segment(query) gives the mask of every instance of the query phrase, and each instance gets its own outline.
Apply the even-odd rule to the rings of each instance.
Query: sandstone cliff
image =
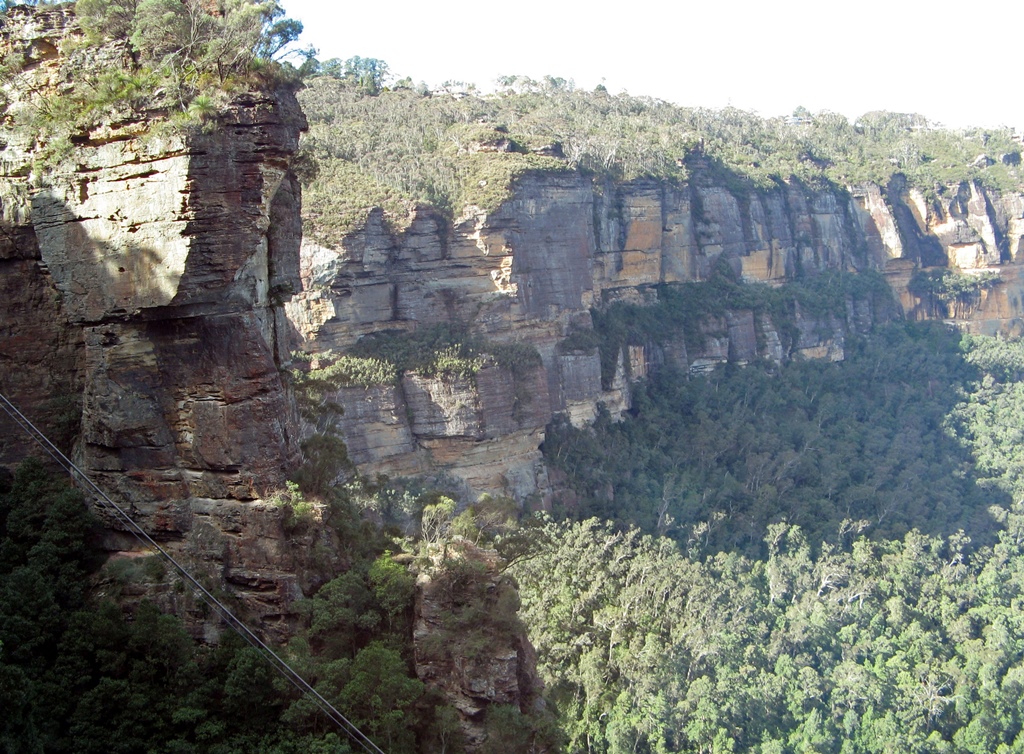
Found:
[[[418,677],[441,693],[446,703],[458,711],[461,736],[467,752],[479,751],[488,734],[484,713],[493,705],[510,705],[529,715],[543,711],[542,684],[536,672],[536,655],[516,614],[519,608],[519,597],[515,582],[501,571],[499,560],[493,552],[478,548],[467,541],[459,539],[446,546],[444,554],[436,553],[430,566],[421,572],[417,581],[414,633],[415,664]]]
[[[287,325],[274,292],[298,285],[299,187],[288,166],[305,122],[291,91],[237,95],[211,128],[168,129],[166,112],[116,113],[94,129],[71,134],[71,154],[44,162],[45,147],[22,125],[47,100],[124,52],[116,47],[84,48],[68,6],[49,9],[16,8],[5,15],[0,36],[0,57],[20,67],[7,84],[0,185],[4,232],[0,237],[0,281],[6,297],[0,314],[2,391],[48,429],[76,435],[75,459],[92,477],[133,509],[144,527],[174,550],[186,553],[231,586],[252,614],[289,631],[291,602],[318,577],[307,550],[290,546],[275,510],[249,504],[279,486],[299,461],[297,418],[279,373]],[[5,426],[4,462],[26,454],[25,441]],[[111,548],[133,548],[129,538],[111,534]]]
[[[525,343],[537,349],[542,363],[524,387],[494,369],[474,381],[407,375],[397,385],[342,389],[335,397],[348,411],[340,426],[355,461],[372,470],[404,475],[445,467],[475,491],[501,492],[521,498],[546,489],[546,473],[537,449],[550,418],[562,412],[578,423],[591,420],[599,402],[618,412],[629,405],[629,382],[666,362],[697,373],[728,361],[801,358],[842,359],[846,333],[867,330],[876,322],[901,314],[870,300],[849,298],[844,317],[795,311],[796,334],[786,336],[768,315],[741,310],[704,318],[700,338],[673,337],[668,344],[633,345],[621,353],[613,380],[603,379],[597,350],[564,348],[567,333],[591,327],[590,309],[617,301],[654,303],[659,284],[703,281],[723,259],[743,281],[774,285],[836,271],[876,271],[886,276],[906,316],[920,318],[959,314],[965,327],[986,332],[1017,329],[1021,314],[1021,284],[1016,263],[1022,247],[1022,196],[994,194],[975,184],[961,185],[944,204],[900,182],[815,191],[795,181],[761,192],[729,190],[713,173],[697,171],[689,186],[642,180],[622,185],[598,182],[580,173],[531,174],[517,182],[513,198],[490,215],[471,208],[452,226],[429,207],[418,207],[404,232],[392,236],[376,211],[337,248],[324,248],[307,241],[302,248],[302,290],[285,306],[305,349],[344,351],[367,334],[383,330],[415,331],[442,322],[462,322],[494,341]],[[950,313],[910,291],[913,272],[929,267],[998,275],[968,307]]]

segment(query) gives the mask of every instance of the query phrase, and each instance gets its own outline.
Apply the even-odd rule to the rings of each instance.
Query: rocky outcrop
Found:
[[[70,6],[48,9],[14,8],[2,18],[0,55],[20,66],[3,87],[8,105],[0,151],[0,288],[8,294],[0,311],[0,382],[3,392],[48,429],[76,436],[75,459],[98,483],[133,509],[144,528],[233,588],[256,619],[288,624],[289,604],[316,580],[316,567],[300,578],[301,557],[292,555],[280,512],[255,502],[282,484],[299,460],[297,419],[278,367],[291,342],[279,292],[299,287],[299,187],[288,166],[305,121],[290,91],[242,93],[218,114],[215,127],[172,128],[163,113],[114,113],[100,125],[70,134],[69,154],[56,161],[45,156],[47,146],[15,120],[106,66],[122,65],[125,51],[114,44],[98,49],[82,45]],[[20,439],[0,447],[8,463],[28,450]],[[114,529],[107,544],[116,550],[135,548]]]
[[[861,224],[868,242],[881,249],[885,272],[907,315],[919,319],[941,316],[968,330],[985,333],[1020,332],[1022,324],[1024,295],[1019,267],[1024,229],[1024,196],[1020,193],[1000,193],[987,189],[979,183],[962,183],[928,195],[898,176],[885,187],[869,185],[857,187],[851,191],[866,221]],[[969,306],[960,306],[949,312],[937,312],[932,301],[911,292],[910,281],[916,270],[947,269],[963,275],[996,274],[999,282],[983,290]]]
[[[144,509],[153,500],[215,499],[254,500],[279,484],[297,461],[300,430],[279,373],[292,349],[344,351],[368,334],[386,330],[414,331],[441,323],[460,323],[493,343],[517,343],[536,351],[540,362],[523,371],[487,363],[474,377],[407,373],[396,384],[341,389],[333,397],[346,411],[339,424],[352,459],[365,470],[407,475],[446,468],[476,492],[501,492],[522,499],[546,488],[539,448],[546,425],[561,412],[578,424],[592,420],[600,403],[615,413],[629,407],[630,382],[668,364],[696,374],[726,362],[802,357],[842,359],[847,331],[865,330],[887,314],[851,297],[846,317],[797,309],[786,324],[747,308],[705,317],[697,330],[630,347],[603,368],[597,349],[564,347],[567,334],[591,328],[590,310],[614,303],[654,304],[661,284],[701,282],[724,263],[742,280],[773,285],[834,270],[882,270],[910,316],[932,316],[910,290],[914,269],[938,265],[969,271],[999,270],[1001,283],[987,287],[970,313],[976,329],[1012,328],[1024,299],[1015,270],[1024,232],[1024,198],[995,195],[972,183],[930,198],[902,183],[824,190],[789,181],[770,190],[737,192],[698,168],[686,186],[650,180],[596,184],[582,173],[532,174],[519,179],[511,199],[490,214],[471,208],[454,225],[431,207],[417,207],[405,231],[393,235],[377,210],[336,249],[301,241],[299,187],[288,167],[303,121],[290,94],[241,95],[219,117],[218,128],[153,135],[156,115],[111,121],[72,139],[73,159],[63,160],[42,181],[35,159],[39,147],[12,130],[4,148],[2,267],[9,304],[2,315],[7,388],[57,433],[78,427],[78,455],[86,467]],[[106,48],[91,62],[66,43],[76,35],[68,9],[9,13],[3,44],[24,63],[7,90],[13,113],[67,84],[71,66],[110,64],[125,52]],[[19,455],[9,442],[0,452]]]
[[[277,368],[280,319],[270,298],[271,288],[296,284],[298,237],[291,241],[269,233],[277,192],[292,189],[286,170],[303,122],[293,99],[284,94],[240,96],[222,117],[221,127],[211,133],[172,135],[157,148],[132,135],[78,148],[73,172],[60,167],[32,197],[31,216],[41,256],[63,301],[62,316],[84,333],[84,406],[80,455],[87,469],[131,475],[145,490],[132,499],[179,498],[191,495],[252,499],[280,483],[297,461],[297,430]]]
[[[275,643],[284,644],[303,627],[304,617],[295,610],[295,602],[314,593],[322,585],[325,574],[336,574],[349,566],[338,554],[339,548],[331,529],[325,523],[325,509],[317,508],[299,518],[270,501],[243,501],[194,497],[181,501],[167,501],[151,506],[145,523],[147,530],[182,561],[208,579],[216,579],[219,588],[231,596],[235,607],[243,607],[243,617]],[[152,551],[139,549],[137,541],[128,533],[115,528],[106,534],[106,545],[111,554],[96,586],[102,596],[110,596],[128,604],[143,598],[153,602],[163,610],[181,617],[197,637],[212,644],[218,641],[224,625],[210,615],[210,608],[160,569],[156,579],[137,573],[123,585],[104,583],[101,578],[119,570],[119,564],[137,562],[152,558]]]
[[[518,591],[510,577],[503,575],[495,552],[478,548],[467,541],[458,539],[444,546],[444,552],[434,554],[432,567],[418,575],[414,622],[415,669],[418,677],[441,694],[447,703],[458,711],[466,752],[478,752],[487,737],[484,716],[491,705],[513,705],[527,715],[542,710],[542,684],[536,673],[535,653],[516,614],[519,607]]]
[[[578,334],[593,328],[591,313],[617,303],[654,305],[664,285],[705,282],[725,266],[741,281],[773,285],[838,271],[880,271],[892,285],[906,317],[933,317],[938,310],[911,285],[916,271],[933,267],[998,277],[965,306],[939,314],[977,332],[1020,331],[1024,304],[1024,195],[999,194],[972,182],[925,194],[897,178],[884,186],[813,188],[791,179],[766,190],[736,190],[696,162],[687,185],[643,179],[620,185],[575,172],[526,174],[517,181],[510,199],[490,214],[471,206],[454,223],[429,206],[416,207],[405,230],[393,234],[378,210],[336,248],[322,247],[301,236],[301,190],[289,166],[304,121],[290,92],[239,94],[206,128],[169,129],[165,111],[112,113],[101,123],[72,134],[61,160],[28,130],[13,127],[46,97],[66,95],[81,74],[125,63],[128,50],[115,44],[98,50],[81,44],[70,5],[8,11],[0,29],[0,55],[16,64],[4,81],[0,177],[0,387],[64,444],[99,481],[135,507],[144,524],[183,551],[193,545],[203,510],[245,510],[259,519],[259,502],[298,464],[302,428],[281,375],[293,350],[344,352],[368,334],[457,323],[492,345],[519,344],[539,357],[519,366],[486,359],[473,375],[409,371],[391,384],[344,387],[325,397],[345,408],[337,425],[361,471],[403,475],[445,470],[464,481],[468,494],[494,491],[524,500],[549,488],[539,448],[547,425],[561,413],[578,425],[593,420],[602,405],[615,415],[629,407],[631,383],[666,366],[697,374],[728,363],[805,358],[842,359],[849,336],[895,314],[853,294],[825,312],[798,306],[784,316],[741,306],[710,313],[688,329],[604,355]],[[225,577],[261,570],[245,546],[224,560],[194,549]],[[0,440],[0,462],[13,463],[27,451],[11,429]]]
[[[62,300],[39,253],[39,244],[31,218],[30,197],[32,190],[31,152],[33,145],[4,128],[0,186],[0,322],[0,377],[4,392],[30,411],[28,415],[67,449],[77,431],[81,409],[81,369],[83,338],[81,331],[62,327]],[[0,57],[7,65],[19,64],[26,74],[5,83],[0,93],[0,101],[6,121],[17,116],[19,100],[37,83],[55,85],[58,50],[54,42],[54,29],[58,38],[68,18],[63,8],[37,13],[12,9],[0,30]],[[26,451],[25,443],[12,425],[5,423],[0,448],[0,461],[8,463],[21,459]]]
[[[731,259],[744,280],[756,282],[781,282],[792,279],[800,273],[877,266],[881,260],[873,258],[852,226],[853,209],[847,199],[838,193],[809,191],[796,182],[771,191],[737,196],[724,187],[698,179],[691,186],[679,188],[646,180],[623,186],[608,186],[602,191],[597,206],[599,214],[598,274],[596,284],[603,291],[632,286],[707,280],[718,257]]]

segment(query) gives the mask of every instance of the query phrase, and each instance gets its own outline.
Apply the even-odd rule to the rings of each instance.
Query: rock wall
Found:
[[[218,116],[215,127],[170,128],[165,113],[112,113],[103,125],[70,134],[69,155],[45,163],[45,145],[19,124],[48,97],[59,96],[92,72],[123,63],[124,49],[84,47],[69,5],[45,9],[14,8],[2,18],[0,57],[20,66],[3,87],[7,107],[0,131],[0,288],[5,294],[0,314],[0,389],[48,431],[76,440],[75,460],[102,486],[120,499],[152,534],[226,582],[268,630],[289,624],[290,603],[317,579],[309,553],[293,553],[278,510],[254,502],[281,485],[299,461],[298,420],[278,367],[292,337],[275,292],[299,287],[299,187],[288,166],[306,122],[291,91],[239,94]],[[25,439],[5,424],[1,460],[9,464],[30,451]],[[139,547],[114,528],[107,543],[115,551]]]
[[[527,175],[517,183],[512,199],[490,214],[471,210],[452,226],[429,207],[418,207],[404,233],[390,234],[379,210],[334,250],[303,242],[300,292],[285,306],[303,350],[343,352],[365,335],[384,330],[413,331],[441,323],[469,324],[474,333],[497,342],[518,342],[537,348],[542,364],[522,385],[495,370],[481,372],[475,380],[407,375],[396,385],[345,389],[332,397],[347,410],[340,427],[355,461],[368,471],[407,475],[444,468],[465,481],[472,492],[503,493],[522,499],[547,489],[546,474],[538,447],[554,414],[565,413],[577,425],[592,420],[600,403],[615,413],[629,407],[629,383],[666,363],[696,374],[726,362],[745,363],[755,359],[843,358],[846,333],[865,330],[899,312],[874,310],[871,301],[848,300],[846,318],[795,311],[795,333],[782,334],[769,316],[746,310],[704,319],[699,342],[687,342],[683,333],[659,345],[636,346],[622,353],[612,380],[603,379],[597,349],[567,350],[562,343],[569,331],[592,328],[590,309],[614,302],[655,303],[658,284],[706,281],[723,259],[743,281],[773,285],[837,270],[876,270],[888,275],[911,316],[919,304],[907,291],[911,271],[933,259],[935,247],[945,249],[947,264],[965,258],[955,245],[969,237],[986,250],[1008,234],[985,230],[980,200],[969,206],[954,236],[937,234],[942,223],[926,215],[908,231],[899,187],[864,186],[847,191],[815,191],[794,181],[760,193],[737,194],[700,173],[685,187],[645,179],[628,184],[597,184],[580,173]],[[1009,228],[1014,211],[1005,209],[998,221]],[[975,256],[991,260],[992,250]]]
[[[525,391],[530,397],[528,416],[510,423],[514,403],[524,390],[505,381],[498,390],[484,374],[476,384],[408,376],[396,387],[348,390],[336,397],[349,413],[341,428],[357,462],[372,470],[401,475],[445,467],[476,491],[500,492],[523,498],[546,487],[545,474],[537,447],[552,416],[561,411],[578,424],[592,419],[600,402],[616,412],[629,406],[629,382],[666,363],[697,373],[729,361],[743,363],[754,359],[843,358],[845,336],[900,313],[874,310],[870,301],[847,300],[847,317],[813,316],[797,310],[795,337],[784,338],[770,317],[743,310],[703,321],[703,343],[687,344],[682,334],[667,344],[635,347],[622,355],[613,381],[603,384],[597,351],[565,352],[558,345],[572,328],[591,328],[589,309],[613,302],[654,303],[657,284],[705,281],[723,259],[743,281],[774,285],[835,270],[875,270],[885,274],[906,316],[921,319],[942,316],[976,332],[1020,332],[1024,297],[1018,263],[1024,246],[1024,195],[999,195],[972,183],[953,187],[932,200],[897,177],[888,186],[864,185],[842,190],[812,190],[793,180],[770,191],[735,193],[698,170],[690,185],[677,186],[646,179],[624,185],[596,184],[579,173],[527,176],[516,185],[513,198],[490,215],[471,211],[452,227],[427,207],[417,209],[405,233],[390,235],[379,211],[335,250],[305,243],[302,250],[302,290],[286,308],[306,351],[344,350],[364,335],[384,329],[412,330],[443,322],[467,323],[487,338],[533,345],[543,364]],[[977,302],[946,312],[910,292],[913,273],[928,268],[950,268],[965,274],[997,272],[998,282],[980,292]]]
[[[81,401],[84,338],[80,330],[62,326],[62,299],[42,258],[31,215],[31,194],[33,190],[32,151],[35,145],[4,128],[0,156],[0,253],[0,378],[5,394],[24,407],[26,413],[68,449],[78,429]],[[35,13],[12,10],[0,28],[0,58],[11,65],[20,60],[24,74],[4,83],[0,94],[5,126],[10,126],[34,86],[55,88],[60,85],[59,42],[69,16],[61,8]],[[27,451],[25,438],[1,415],[3,430],[0,442],[0,461],[8,463],[20,459]]]
[[[9,10],[0,26],[0,56],[18,66],[4,81],[0,150],[0,388],[70,449],[92,476],[131,504],[152,532],[218,569],[226,583],[257,584],[245,598],[257,614],[281,615],[296,588],[284,571],[261,580],[268,566],[240,533],[221,523],[216,547],[203,525],[224,516],[255,521],[248,530],[288,546],[273,509],[257,504],[297,466],[302,429],[281,374],[294,350],[343,352],[370,333],[458,322],[493,343],[521,343],[537,350],[541,364],[521,371],[490,361],[472,378],[409,373],[392,385],[341,388],[333,397],[346,409],[339,425],[352,457],[364,471],[405,475],[445,469],[465,482],[468,493],[497,492],[524,499],[549,488],[540,452],[545,427],[561,412],[578,424],[592,420],[602,403],[614,414],[629,407],[631,382],[667,364],[694,373],[756,359],[843,358],[847,336],[894,315],[863,300],[848,299],[845,316],[796,311],[788,331],[766,314],[741,309],[703,318],[698,334],[628,347],[604,375],[597,349],[567,347],[566,336],[592,327],[591,310],[615,302],[654,303],[661,284],[706,281],[723,261],[741,280],[774,285],[835,270],[883,272],[909,318],[944,317],[979,332],[1020,331],[1024,301],[1024,197],[965,184],[928,196],[901,181],[824,191],[790,181],[769,190],[738,192],[697,165],[688,185],[642,180],[617,185],[574,172],[526,175],[517,182],[512,198],[491,214],[471,207],[454,224],[430,207],[418,207],[404,232],[392,234],[379,210],[334,249],[301,238],[301,189],[289,166],[305,121],[290,91],[238,95],[206,129],[166,129],[166,112],[112,113],[103,124],[72,134],[67,154],[47,167],[40,158],[50,147],[19,127],[45,97],[68,93],[83,73],[122,64],[129,51],[114,44],[99,50],[82,45],[69,6]],[[944,312],[912,293],[911,278],[922,267],[998,275],[969,305]],[[29,451],[14,430],[3,425],[0,462],[13,463]]]

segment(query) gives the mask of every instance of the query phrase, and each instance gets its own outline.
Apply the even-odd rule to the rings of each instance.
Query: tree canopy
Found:
[[[242,76],[270,62],[298,38],[302,30],[301,22],[285,17],[283,8],[277,0],[219,0],[212,4],[204,0],[77,0],[76,11],[83,28],[91,39],[98,41],[123,39],[128,41],[140,62],[156,69],[170,72],[188,86],[200,89],[210,80],[223,86],[231,77]]]

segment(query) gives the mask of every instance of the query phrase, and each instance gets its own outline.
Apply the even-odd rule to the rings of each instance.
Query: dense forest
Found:
[[[699,378],[664,369],[634,387],[632,409],[621,422],[604,413],[586,430],[557,421],[547,430],[543,451],[560,487],[552,517],[531,532],[539,550],[511,567],[520,584],[525,618],[570,752],[759,751],[763,752],[1012,751],[1022,747],[1018,676],[1024,666],[1018,621],[1020,552],[1019,343],[962,335],[942,327],[895,323],[848,342],[844,364],[803,361],[722,368]],[[939,130],[920,115],[869,112],[854,122],[834,113],[795,112],[791,118],[764,119],[738,110],[707,111],[602,91],[580,91],[564,80],[508,77],[491,96],[456,86],[440,92],[365,76],[365,60],[322,69],[300,95],[312,126],[303,154],[307,227],[315,238],[334,244],[374,206],[383,206],[393,226],[401,227],[415,203],[428,202],[456,219],[468,203],[490,209],[503,200],[516,176],[535,170],[582,170],[600,183],[653,176],[670,181],[717,179],[739,193],[792,180],[836,190],[865,180],[885,185],[897,175],[935,199],[963,180],[1011,191],[1021,188],[1019,144],[1010,132]],[[819,278],[784,290],[741,287],[721,273],[698,285],[663,287],[653,308],[618,304],[592,311],[594,330],[572,333],[562,349],[600,349],[606,385],[624,344],[656,345],[670,333],[697,331],[701,317],[728,307],[769,312],[784,337],[794,299],[804,311],[828,311],[852,296],[885,297],[872,276]],[[943,271],[919,275],[912,285],[950,304],[974,296],[988,281]]]
[[[29,461],[0,481],[0,709],[0,749],[6,752],[181,752],[291,754],[341,754],[362,749],[338,730],[254,648],[226,628],[215,644],[198,644],[178,618],[137,597],[140,589],[157,594],[168,589],[185,592],[184,584],[159,556],[108,560],[99,545],[99,521],[91,516],[81,495],[41,462]],[[307,627],[277,652],[350,721],[386,752],[461,751],[457,711],[415,677],[412,667],[412,607],[414,576],[391,556],[396,544],[359,511],[395,492],[357,484],[330,496],[330,524],[343,539],[348,568],[300,605]],[[457,533],[479,539],[494,511],[480,506],[456,516],[454,502],[431,491],[418,501],[424,534],[410,550],[420,571],[443,583],[459,604],[447,633],[438,642],[486,642],[521,627],[508,600],[494,608],[485,575],[436,555]],[[549,713],[523,714],[518,708],[498,705],[487,711],[485,753],[494,754],[559,740],[554,720]],[[292,527],[308,526],[297,486],[283,504],[292,508]],[[523,547],[511,536],[502,550],[507,554]]]
[[[995,349],[964,338],[967,356],[957,348],[963,337],[939,327],[902,324],[886,326],[868,339],[847,344],[847,357],[842,367],[815,361],[796,361],[778,368],[770,364],[723,369],[698,380],[665,369],[638,387],[630,414],[621,422],[603,413],[591,429],[576,429],[564,422],[552,426],[544,445],[549,464],[567,474],[566,514],[636,524],[646,530],[686,540],[696,525],[709,529],[705,537],[714,547],[760,555],[767,525],[783,520],[800,527],[815,542],[833,538],[842,530],[871,531],[874,537],[899,538],[915,527],[932,534],[964,529],[976,541],[987,541],[995,524],[987,509],[994,504],[1010,505],[1013,484],[1004,489],[989,477],[998,461],[988,435],[996,429],[986,418],[996,407],[976,402],[986,395],[976,363]]]
[[[565,476],[565,509],[510,521],[507,501],[486,501],[467,507],[413,480],[365,480],[327,496],[352,566],[308,600],[308,628],[283,651],[343,711],[394,752],[460,750],[453,711],[415,679],[410,662],[412,576],[389,553],[403,549],[423,568],[438,562],[439,547],[468,539],[497,549],[520,586],[522,620],[536,646],[553,720],[524,718],[517,710],[495,711],[491,741],[524,752],[542,740],[570,751],[1010,752],[1023,745],[1024,626],[1020,626],[1024,525],[1019,432],[1024,411],[1024,343],[954,333],[942,326],[892,323],[858,342],[844,363],[757,364],[690,378],[666,372],[638,385],[636,406],[621,423],[604,417],[587,430],[553,426],[546,450]],[[137,601],[117,606],[118,588],[171,580],[157,558],[103,563],[82,498],[35,463],[4,480],[0,497],[0,689],[6,714],[1,735],[7,751],[346,751],[348,746],[245,645],[226,636],[217,647],[197,648],[178,620]],[[469,581],[465,612],[452,623],[453,638],[516,617],[495,615]],[[294,487],[287,502],[302,527],[301,489]],[[413,539],[403,538],[397,527],[410,520],[423,523]]]
[[[177,618],[163,614],[148,601],[127,609],[118,604],[130,584],[157,584],[175,581],[158,556],[104,565],[95,540],[99,523],[89,515],[82,496],[38,462],[27,462],[0,488],[0,704],[4,710],[0,744],[6,752],[138,752],[142,751],[277,752],[341,752],[350,750],[306,710],[256,651],[228,633],[216,647],[199,648]],[[420,691],[418,682],[406,676],[400,655],[382,639],[360,660],[353,658],[353,668],[333,675],[353,703],[349,711],[358,716],[356,708],[381,678],[366,679],[367,665],[388,675],[386,682],[395,699]],[[317,616],[326,594],[310,609]]]
[[[556,426],[545,445],[550,461],[565,472],[571,505],[545,529],[549,544],[536,558],[514,567],[550,691],[564,717],[570,751],[1014,752],[1022,745],[1018,677],[1024,666],[1020,618],[1022,363],[1024,344],[959,334],[938,325],[895,323],[856,344],[842,364],[794,362],[782,367],[755,365],[691,379],[665,372],[643,384],[630,416],[618,423],[604,415],[591,429]]]

